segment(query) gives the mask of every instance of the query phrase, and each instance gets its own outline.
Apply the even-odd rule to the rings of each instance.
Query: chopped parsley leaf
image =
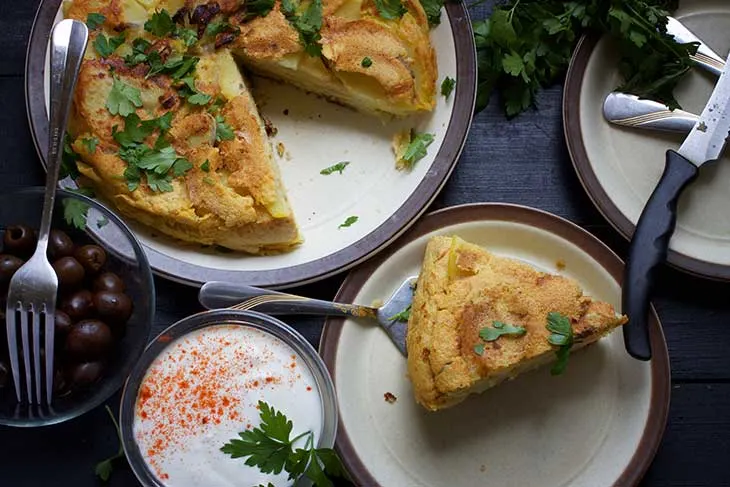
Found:
[[[297,15],[297,3],[293,0],[282,0],[282,12],[293,27],[299,32],[300,42],[304,47],[306,53],[313,57],[317,57],[321,56],[322,47],[320,43],[321,37],[320,31],[322,24],[322,0],[312,0],[308,7],[302,15]]]
[[[213,37],[220,33],[226,32],[230,32],[236,35],[240,34],[240,28],[231,24],[226,21],[220,21],[216,22],[212,22],[208,24],[205,30],[205,35]],[[248,3],[246,3],[247,9],[248,7]]]
[[[158,37],[164,37],[175,32],[175,25],[169,13],[164,8],[161,11],[153,13],[150,19],[145,22],[144,26],[144,30]]]
[[[444,5],[445,0],[421,0],[421,4],[426,14],[430,28],[440,24],[441,10]]]
[[[102,33],[98,33],[93,43],[95,49],[102,58],[106,58],[112,55],[117,48],[125,42],[125,35],[122,31],[118,36],[108,38]]]
[[[483,340],[487,342],[495,341],[502,336],[521,336],[526,333],[526,329],[521,326],[515,326],[499,321],[493,321],[492,327],[482,327],[479,333],[479,337]]]
[[[86,227],[86,223],[89,206],[86,202],[78,200],[74,198],[66,198],[62,200],[64,219],[68,225],[72,226],[80,230],[84,230]],[[79,188],[77,189],[69,189],[70,192],[90,197],[94,197],[93,191],[87,188]]]
[[[373,63],[370,57],[365,57],[362,59],[361,66],[365,68],[369,68]]]
[[[345,222],[339,225],[337,229],[349,227],[358,221],[359,217],[357,216],[349,216],[345,221]]]
[[[99,13],[89,13],[86,20],[86,24],[89,30],[95,30],[99,27],[105,22],[106,18],[105,16]]]
[[[81,143],[86,151],[90,154],[93,154],[96,150],[97,145],[99,144],[99,140],[97,137],[93,136],[89,138],[85,138],[81,139]]]
[[[206,159],[203,164],[201,164],[200,168],[203,172],[207,172],[206,173],[210,171],[210,165],[209,160]]]
[[[273,8],[275,4],[275,0],[247,0],[245,3],[245,19],[249,19],[257,16],[264,17],[270,13]]]
[[[485,346],[483,343],[479,343],[473,347],[474,352],[478,355],[481,356],[483,355],[485,350]]]
[[[413,168],[418,161],[427,155],[427,147],[434,141],[434,135],[429,133],[418,133],[414,130],[411,130],[410,135],[410,139],[405,147],[400,148],[398,159],[399,166],[409,170]]]
[[[557,360],[551,370],[551,375],[560,375],[565,371],[570,353],[574,340],[572,327],[569,318],[557,312],[549,312],[547,318],[548,323],[546,327],[551,333],[548,338],[548,342],[552,345],[559,347],[556,352]]]
[[[401,18],[407,11],[401,0],[375,0],[376,9],[381,18],[388,20],[396,20]]]
[[[412,305],[409,304],[405,309],[388,318],[391,321],[401,321],[406,322],[410,319],[411,309]]]
[[[148,61],[148,56],[146,52],[151,46],[150,42],[142,38],[135,38],[132,43],[132,52],[124,58],[125,62],[128,66],[132,67],[137,65]]]
[[[197,34],[195,30],[187,28],[178,27],[176,26],[175,36],[182,40],[186,47],[190,47],[194,45],[198,40]]]
[[[221,115],[215,115],[216,125],[216,141],[233,140],[235,136],[233,130],[225,121],[224,117]]]
[[[455,79],[446,76],[443,81],[441,85],[441,95],[448,99],[453,91],[455,87],[456,83]]]
[[[320,173],[322,175],[329,175],[335,172],[343,173],[344,169],[351,163],[348,161],[343,161],[331,166],[321,170]]]
[[[135,112],[135,108],[142,107],[141,94],[139,89],[125,83],[114,75],[112,88],[107,98],[106,107],[112,115],[120,115],[125,117]]]

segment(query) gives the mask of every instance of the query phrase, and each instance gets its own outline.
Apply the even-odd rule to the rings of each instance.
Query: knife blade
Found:
[[[720,157],[730,135],[730,73],[724,70],[698,120],[678,151],[668,150],[666,157],[666,166],[659,182],[649,199],[638,221],[631,243],[624,278],[622,297],[623,313],[629,317],[629,321],[623,328],[626,350],[634,357],[640,360],[651,360],[651,347],[648,329],[648,312],[651,293],[657,269],[666,259],[669,243],[676,224],[678,200],[683,190],[697,178],[701,166]]]
[[[696,62],[701,67],[719,76],[724,70],[725,64],[725,60],[716,53],[676,18],[668,17],[667,28],[667,33],[673,37],[679,43],[688,43],[697,42],[699,46],[696,54],[691,56],[692,60]]]
[[[649,129],[670,132],[677,132],[687,134],[695,125],[699,117],[695,114],[677,109],[672,111],[666,105],[647,99],[642,99],[636,96],[620,92],[611,92],[604,101],[603,110],[604,118],[609,122],[614,124],[632,128]]]

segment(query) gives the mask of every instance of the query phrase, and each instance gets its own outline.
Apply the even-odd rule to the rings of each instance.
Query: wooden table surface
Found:
[[[665,331],[671,359],[672,387],[670,416],[662,444],[641,486],[730,486],[730,284],[713,283],[666,268],[661,271],[655,303]],[[544,91],[539,98],[539,109],[525,114],[512,121],[506,121],[496,104],[475,117],[465,150],[455,171],[431,209],[471,202],[507,202],[533,206],[572,220],[602,239],[620,255],[625,257],[628,244],[613,230],[591,204],[573,170],[564,141],[561,114],[562,91],[559,86]],[[94,464],[117,450],[116,435],[103,407],[74,420],[57,426],[28,430],[0,427],[0,485],[11,487],[67,485],[77,487],[100,485],[94,474]],[[39,0],[0,0],[0,192],[44,183],[44,175],[35,152],[26,119],[24,88],[24,63],[27,40]],[[158,306],[153,333],[198,310],[196,289],[156,278]],[[292,291],[316,298],[332,299],[345,275],[340,275]],[[317,346],[323,319],[288,320]],[[108,484],[112,486],[138,486],[129,468],[121,461]],[[108,402],[116,412],[118,394]],[[477,8],[474,17],[482,17],[486,12]]]

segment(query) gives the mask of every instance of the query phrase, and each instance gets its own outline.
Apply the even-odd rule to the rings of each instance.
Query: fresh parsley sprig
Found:
[[[388,318],[390,322],[391,321],[400,321],[405,322],[409,321],[411,312],[412,305],[410,303],[406,308],[399,312]]]
[[[427,155],[427,148],[434,140],[434,134],[428,133],[420,133],[412,129],[409,135],[409,139],[403,141],[403,145],[398,150],[397,165],[398,169],[402,169],[411,170],[416,164],[420,160]]]
[[[106,58],[112,55],[117,48],[125,42],[125,33],[123,32],[116,36],[108,38],[102,33],[97,33],[93,43],[93,45],[96,51],[102,58]]]
[[[106,21],[106,17],[102,14],[92,12],[87,15],[86,24],[89,30],[95,30],[99,28]]]
[[[697,51],[697,44],[678,44],[666,32],[668,9],[677,5],[674,0],[625,0],[619,1],[593,0],[510,0],[494,7],[489,19],[473,23],[479,69],[478,78],[477,112],[486,107],[494,90],[500,93],[506,115],[512,117],[533,106],[539,90],[556,82],[566,71],[576,44],[583,33],[606,34],[616,40],[622,57],[619,68],[625,81],[619,89],[661,101],[672,107],[679,107],[672,92],[692,64],[689,56]]]
[[[293,423],[282,413],[263,401],[258,401],[261,423],[259,427],[239,433],[240,439],[233,439],[221,447],[222,452],[234,458],[245,458],[245,465],[259,468],[263,474],[279,474],[283,471],[287,472],[291,481],[304,476],[311,480],[315,487],[333,487],[332,479],[347,479],[347,475],[336,453],[330,448],[315,448],[313,431],[306,431],[291,439]],[[298,448],[294,445],[304,438],[304,448]]]
[[[440,89],[441,94],[444,98],[448,99],[452,93],[456,85],[456,80],[448,76],[446,76],[442,82]]]
[[[322,0],[312,0],[302,15],[297,14],[298,6],[295,0],[282,0],[281,9],[283,14],[299,34],[301,43],[306,53],[313,57],[317,57],[321,56],[322,51],[320,30],[322,25]]]
[[[338,229],[350,227],[351,226],[359,220],[359,216],[350,216],[346,218],[346,219],[343,223],[338,226]]]
[[[553,366],[551,370],[551,375],[560,375],[565,371],[570,353],[574,340],[572,326],[569,318],[557,312],[549,312],[547,318],[548,322],[546,326],[551,333],[548,338],[549,343],[560,348],[556,351],[557,361]]]
[[[526,329],[521,326],[508,324],[498,320],[494,320],[491,327],[487,326],[480,329],[479,334],[480,339],[486,342],[492,342],[497,340],[503,336],[510,336],[517,337],[522,336],[526,333]],[[484,343],[479,343],[474,346],[474,352],[478,355],[483,355],[485,350]]]
[[[64,219],[68,225],[83,231],[86,227],[89,205],[83,201],[71,198],[67,198],[62,201],[63,213]],[[89,188],[79,188],[77,189],[68,189],[70,192],[89,197],[95,197],[94,192]]]
[[[408,12],[407,8],[403,4],[401,0],[375,0],[374,2],[379,16],[387,20],[396,20],[401,18],[404,14]]]
[[[112,115],[118,115],[125,117],[135,112],[136,108],[142,107],[141,92],[139,89],[123,82],[114,74],[112,88],[107,96],[106,107]]]

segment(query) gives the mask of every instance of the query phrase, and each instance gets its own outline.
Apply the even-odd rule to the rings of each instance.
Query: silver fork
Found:
[[[413,297],[413,292],[417,277],[410,277],[403,282],[383,305],[376,307],[323,301],[240,284],[214,281],[205,283],[199,293],[199,301],[206,309],[230,308],[244,310],[256,309],[258,311],[274,315],[303,314],[333,316],[350,316],[375,320],[385,331],[402,354],[406,356],[407,317]]]
[[[52,30],[50,44],[50,71],[49,144],[47,160],[47,176],[42,214],[36,250],[29,260],[15,273],[10,282],[6,307],[6,324],[10,359],[17,399],[21,403],[23,399],[20,384],[21,371],[17,333],[19,323],[21,339],[26,391],[25,397],[29,403],[42,404],[41,355],[41,328],[44,336],[46,403],[51,404],[53,385],[54,333],[54,319],[58,279],[46,255],[62,152],[65,130],[77,77],[88,39],[88,28],[81,22],[69,19],[59,22]],[[33,395],[33,382],[36,386]]]

